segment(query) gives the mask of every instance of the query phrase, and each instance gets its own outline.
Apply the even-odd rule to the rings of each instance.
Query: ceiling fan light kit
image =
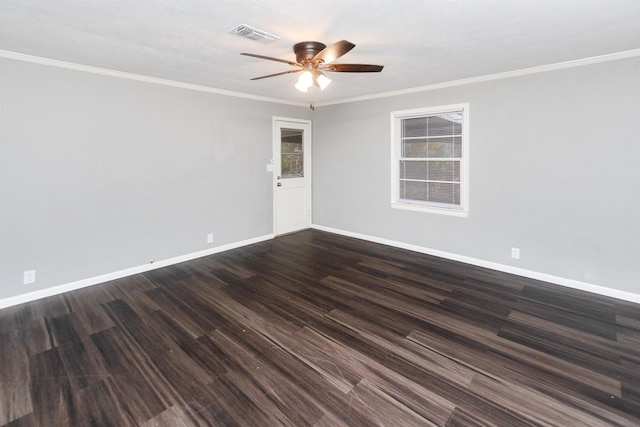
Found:
[[[301,92],[307,92],[310,87],[314,85],[318,87],[323,91],[332,81],[321,72],[317,70],[311,71],[307,70],[302,73],[294,87]]]
[[[362,64],[332,64],[334,60],[341,57],[355,47],[356,44],[343,40],[328,47],[323,43],[312,41],[301,42],[294,45],[293,49],[296,56],[296,62],[260,55],[248,53],[241,53],[241,55],[249,56],[267,60],[285,63],[298,69],[281,72],[254,78],[250,80],[256,80],[288,74],[302,72],[295,86],[300,92],[307,92],[310,87],[314,85],[323,90],[332,82],[322,72],[350,72],[354,73],[371,72],[380,72],[385,67],[380,65]]]

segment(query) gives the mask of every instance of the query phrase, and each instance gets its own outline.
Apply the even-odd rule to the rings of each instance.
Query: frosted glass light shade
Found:
[[[295,86],[298,90],[303,92],[307,92],[307,89],[313,85],[313,76],[311,72],[310,71],[306,71],[299,77],[298,81]]]
[[[317,82],[321,90],[324,90],[331,82],[331,80],[324,75],[323,74],[319,74],[316,78],[316,82]]]

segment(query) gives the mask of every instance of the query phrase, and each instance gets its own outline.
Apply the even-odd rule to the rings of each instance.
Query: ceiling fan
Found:
[[[315,85],[323,91],[331,81],[322,73],[327,72],[351,72],[355,73],[370,72],[381,72],[384,67],[380,65],[360,64],[335,64],[332,62],[345,54],[355,47],[356,44],[343,40],[328,47],[323,43],[312,41],[301,42],[294,45],[293,49],[296,56],[296,62],[292,61],[254,54],[248,53],[241,53],[241,55],[285,63],[292,66],[296,67],[296,69],[249,79],[256,80],[294,73],[303,72],[295,86],[299,90],[306,93],[308,88]]]

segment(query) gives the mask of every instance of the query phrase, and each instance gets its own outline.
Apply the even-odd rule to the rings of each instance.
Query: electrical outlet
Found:
[[[511,257],[514,259],[520,259],[520,249],[518,248],[511,248]]]
[[[24,271],[23,278],[23,284],[30,284],[35,283],[36,279],[36,270],[27,270],[29,271]]]
[[[207,243],[213,243],[213,234],[211,233],[207,235]]]

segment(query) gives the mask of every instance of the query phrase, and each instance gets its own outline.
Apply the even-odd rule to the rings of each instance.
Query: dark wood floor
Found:
[[[202,425],[379,426],[522,426],[640,426],[640,306],[471,266],[317,231],[307,231],[0,311],[0,425],[21,426],[111,425],[178,426]]]

